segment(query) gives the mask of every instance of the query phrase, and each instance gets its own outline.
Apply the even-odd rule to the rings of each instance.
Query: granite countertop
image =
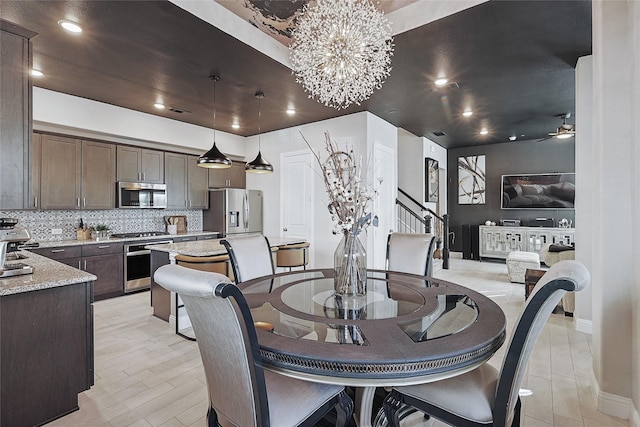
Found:
[[[119,242],[159,240],[165,240],[168,238],[182,237],[210,235],[215,234],[216,236],[219,232],[203,231],[196,231],[174,235],[147,236],[134,238],[111,238],[104,240],[97,240],[93,239],[87,240],[71,240],[49,241],[38,241],[39,248],[83,245],[102,244],[112,242]]]
[[[207,240],[162,244],[149,246],[148,249],[180,255],[207,257],[208,256],[222,255],[227,253],[226,248],[220,243],[220,239]],[[275,247],[304,242],[306,239],[296,238],[267,237],[271,247]]]
[[[22,252],[27,258],[16,261],[32,266],[34,270],[32,274],[4,278],[0,278],[0,296],[3,296],[38,290],[92,281],[94,281],[98,278],[94,275],[89,273],[69,266],[45,257],[29,252]]]

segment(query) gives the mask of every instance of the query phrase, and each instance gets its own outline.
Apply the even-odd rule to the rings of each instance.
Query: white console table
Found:
[[[539,227],[518,227],[496,226],[479,226],[479,254],[480,258],[497,258],[506,259],[508,254],[513,251],[539,252],[545,244],[562,244],[569,245],[574,242],[575,228]]]

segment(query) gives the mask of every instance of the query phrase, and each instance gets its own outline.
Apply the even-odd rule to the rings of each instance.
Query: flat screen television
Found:
[[[502,181],[501,186],[502,194],[501,209],[575,209],[575,173],[545,173],[543,174],[515,175],[502,175]]]

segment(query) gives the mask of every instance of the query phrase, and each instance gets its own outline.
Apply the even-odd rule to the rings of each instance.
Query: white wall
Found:
[[[423,138],[416,136],[401,128],[398,128],[398,187],[409,194],[415,199],[419,201],[424,201],[424,155]]]
[[[630,61],[631,91],[630,116],[636,118],[631,122],[632,144],[631,159],[633,165],[640,165],[640,119],[640,76],[640,2],[632,1],[628,3],[630,10],[628,14],[630,31],[631,49]],[[640,427],[640,262],[635,262],[632,276],[634,277],[632,296],[633,305],[632,322],[632,365],[631,369],[632,391],[632,406],[631,426]],[[632,224],[632,237],[633,245],[632,259],[640,260],[640,225],[637,220],[640,209],[640,171],[639,167],[633,167],[632,186],[635,191],[634,203],[632,207],[636,220]]]
[[[576,68],[576,103],[575,170],[579,184],[576,188],[575,215],[575,225],[578,244],[576,248],[576,259],[584,263],[589,271],[593,271],[592,262],[592,236],[591,229],[593,222],[593,202],[592,191],[594,187],[592,122],[593,110],[593,56],[579,58]],[[592,304],[592,287],[575,295],[576,305],[574,316],[577,330],[587,333],[592,333],[592,321],[593,317]]]
[[[371,148],[377,142],[395,150],[397,143],[395,127],[370,113],[363,112],[350,115],[263,134],[260,137],[261,150],[264,158],[274,165],[274,174],[247,174],[247,188],[263,190],[264,199],[264,235],[281,236],[280,211],[281,196],[280,189],[280,153],[301,151],[309,149],[302,138],[301,133],[315,151],[323,159],[327,158],[324,146],[324,131],[328,132],[331,138],[341,144],[353,145],[355,152],[363,156],[364,161],[370,161]],[[328,203],[325,187],[320,177],[318,164],[314,163],[313,167],[318,177],[314,183],[315,206],[314,225],[314,235],[308,238],[314,246],[311,263],[315,266],[333,266],[333,253],[342,236],[332,234],[333,225],[326,207]],[[247,159],[252,161],[258,150],[258,136],[247,137]],[[393,208],[388,210],[393,214]]]
[[[638,116],[638,44],[640,21],[636,1],[593,1],[593,89],[592,136],[592,222],[589,229],[592,234],[592,252],[591,263],[593,302],[593,383],[596,393],[598,409],[608,414],[633,420],[632,425],[640,425],[638,410],[638,372],[640,361],[638,357],[638,291],[640,284],[637,265],[640,252],[638,202],[640,195],[640,182],[638,171]]]
[[[106,139],[112,141],[140,145],[169,150],[173,149],[196,154],[200,154],[210,149],[213,143],[213,130],[211,129],[107,104],[40,88],[33,87],[33,117],[35,130],[53,131],[73,135]],[[216,142],[221,151],[233,158],[245,159],[245,137],[216,130]]]

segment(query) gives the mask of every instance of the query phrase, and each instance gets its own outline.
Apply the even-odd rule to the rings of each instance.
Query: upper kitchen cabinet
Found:
[[[30,177],[31,121],[31,105],[32,91],[29,73],[31,66],[30,43],[29,39],[37,34],[0,19],[0,37],[2,41],[0,45],[0,86],[2,90],[2,101],[0,105],[0,210],[22,209],[30,205],[29,184]]]
[[[188,168],[187,173],[187,179],[188,183],[187,187],[188,195],[188,207],[195,209],[208,209],[208,169],[200,167],[197,164],[198,156],[187,156],[187,164]]]
[[[206,209],[208,205],[207,169],[201,168],[197,166],[197,157],[188,155],[172,153],[165,153],[165,178],[167,197],[167,208],[182,209],[186,208],[193,209]]]
[[[38,207],[42,209],[113,209],[115,205],[116,145],[90,141],[83,141],[73,138],[42,134],[39,141],[40,149],[40,202]]]
[[[164,152],[155,150],[119,145],[117,148],[117,181],[157,183],[164,183]]]
[[[233,162],[231,167],[226,169],[209,169],[208,186],[211,188],[246,188],[246,180],[245,163],[239,162]]]

